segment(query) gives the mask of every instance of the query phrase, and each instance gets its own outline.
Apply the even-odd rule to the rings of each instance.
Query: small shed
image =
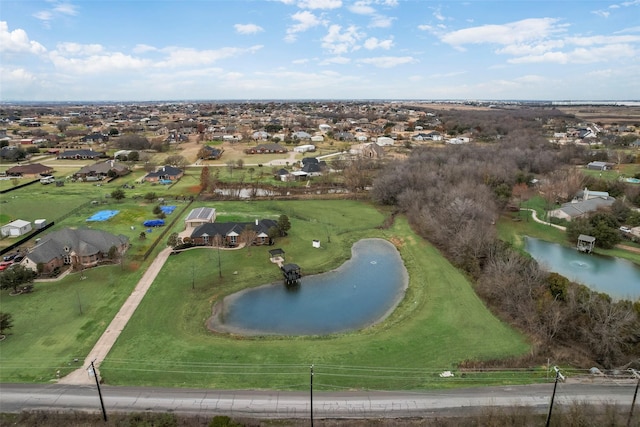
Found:
[[[276,248],[268,251],[269,253],[271,261],[272,260],[278,258],[284,259],[285,255],[285,251],[280,248]]]
[[[31,222],[19,219],[2,226],[0,233],[4,237],[18,237],[28,233],[32,231],[32,227]]]
[[[194,208],[185,219],[185,223],[187,227],[194,228],[207,223],[211,223],[215,222],[216,216],[216,209],[207,207]]]
[[[595,237],[582,234],[580,234],[578,238],[577,247],[578,250],[582,252],[591,253],[594,247],[596,238]]]

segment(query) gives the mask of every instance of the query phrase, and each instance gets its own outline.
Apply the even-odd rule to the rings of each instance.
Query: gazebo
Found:
[[[578,238],[577,247],[578,250],[582,252],[591,253],[594,247],[596,238],[595,237],[582,234],[580,234]]]

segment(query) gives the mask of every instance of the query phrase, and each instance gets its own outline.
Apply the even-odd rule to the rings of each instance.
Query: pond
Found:
[[[214,314],[208,321],[209,328],[215,331],[228,332],[245,335],[324,335],[360,329],[384,320],[402,299],[408,285],[408,275],[398,251],[392,243],[382,239],[363,239],[352,246],[352,258],[335,270],[322,274],[302,277],[299,287],[290,290],[281,282],[261,286],[230,295],[214,307]]]
[[[640,298],[640,267],[626,260],[594,254],[582,253],[575,249],[533,238],[525,237],[525,250],[544,268],[550,271],[558,273],[571,280],[584,285],[595,291],[606,293],[615,299],[626,299],[635,300]]]

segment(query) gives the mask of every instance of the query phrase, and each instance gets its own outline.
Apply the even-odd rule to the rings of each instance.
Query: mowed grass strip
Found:
[[[297,201],[293,202],[231,202],[215,203],[219,221],[231,218],[277,217],[282,213],[288,214],[292,224],[290,235],[278,241],[275,246],[285,249],[287,261],[301,265],[304,274],[325,271],[337,267],[350,257],[352,244],[362,238],[381,237],[392,241],[399,249],[410,275],[410,284],[406,296],[397,309],[384,322],[362,330],[338,335],[303,337],[245,337],[216,334],[206,330],[205,323],[215,302],[238,290],[280,280],[280,271],[268,259],[268,247],[234,250],[194,249],[170,258],[101,367],[101,373],[107,383],[117,385],[143,385],[223,388],[304,389],[308,387],[309,365],[315,364],[317,387],[328,390],[353,389],[414,389],[450,386],[457,383],[437,376],[444,369],[454,369],[460,361],[503,358],[522,354],[530,348],[525,338],[493,316],[474,293],[469,282],[430,245],[414,234],[401,216],[390,229],[381,229],[385,215],[367,203],[344,201]],[[511,376],[507,379],[498,376],[484,381],[496,383],[517,381]],[[321,239],[322,249],[312,249],[311,239]],[[223,277],[218,278],[218,253]]]

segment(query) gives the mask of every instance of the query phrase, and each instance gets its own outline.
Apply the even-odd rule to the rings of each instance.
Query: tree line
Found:
[[[606,368],[624,365],[636,359],[640,351],[640,302],[616,301],[543,270],[533,259],[498,238],[495,225],[505,208],[519,193],[516,189],[530,186],[532,176],[544,177],[543,182],[553,183],[566,182],[567,175],[557,172],[571,170],[570,165],[578,163],[588,156],[583,149],[573,146],[565,148],[550,144],[544,136],[545,110],[540,110],[534,115],[517,115],[509,121],[502,120],[504,112],[473,112],[475,122],[489,122],[500,119],[511,126],[490,144],[416,148],[407,159],[392,162],[378,176],[373,183],[372,196],[376,202],[392,206],[406,215],[415,231],[438,247],[445,256],[471,278],[478,293],[495,313],[532,337],[534,358],[545,361],[549,355],[567,362],[586,365],[596,363]],[[556,188],[555,202],[571,196],[572,188]],[[578,180],[573,184],[576,190],[585,182]],[[557,118],[557,111],[552,111],[550,115]],[[461,116],[459,122],[470,120]]]

